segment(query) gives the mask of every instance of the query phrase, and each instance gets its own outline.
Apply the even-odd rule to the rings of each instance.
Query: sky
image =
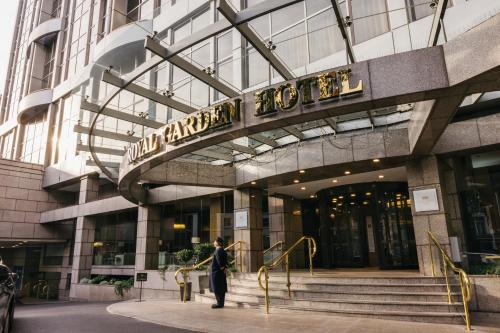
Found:
[[[3,47],[0,47],[0,95],[3,94],[4,87],[6,78],[6,74],[9,61],[10,51],[16,17],[19,0],[0,0],[1,5],[2,17],[0,20],[0,45]]]

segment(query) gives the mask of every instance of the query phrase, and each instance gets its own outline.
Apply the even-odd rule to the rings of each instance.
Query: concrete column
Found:
[[[218,237],[223,237],[223,230],[221,214],[222,212],[222,197],[215,197],[210,199],[210,241],[212,241]]]
[[[82,177],[81,179],[79,197],[79,204],[82,204],[97,200],[98,198],[99,182],[98,175],[90,174],[92,175],[87,175]]]
[[[434,156],[429,156],[418,159],[414,159],[406,163],[409,190],[412,201],[412,211],[420,273],[427,276],[432,275],[432,268],[430,258],[428,232],[430,230],[449,254],[450,248],[447,224],[447,216],[443,202],[443,187],[444,183],[440,175],[439,160]],[[435,189],[437,194],[439,210],[416,212],[415,208],[414,191],[423,190],[426,189]],[[440,261],[436,251],[434,251],[435,264]],[[437,263],[435,267],[439,273],[439,271]]]
[[[75,240],[71,280],[70,298],[75,296],[75,290],[74,285],[78,283],[83,277],[90,277],[93,255],[93,247],[95,232],[95,221],[92,217],[84,216],[79,216],[77,219],[75,229]],[[79,204],[83,204],[97,199],[99,184],[99,180],[98,175],[92,175],[87,175],[81,178],[79,197]]]
[[[283,249],[288,249],[303,235],[301,215],[297,216],[293,215],[294,210],[300,211],[300,202],[292,197],[286,196],[268,196],[269,218],[269,229],[270,245],[273,245],[279,241],[283,241],[284,243]],[[304,252],[300,250],[296,250],[291,260],[291,268],[303,268],[304,260]],[[271,256],[276,257],[279,253],[274,252]]]
[[[263,231],[262,208],[262,191],[258,189],[243,189],[234,191],[235,226],[234,235],[234,242],[241,241],[245,242],[242,261],[243,261],[243,272],[255,272],[263,265]],[[248,219],[248,223],[246,227],[237,227],[237,219],[236,217],[237,211],[247,212]]]
[[[160,207],[152,206],[139,206],[138,210],[137,236],[136,243],[135,271],[144,270],[156,270],[158,267],[160,231],[160,221],[161,211]]]
[[[78,283],[83,277],[90,277],[93,255],[93,246],[95,231],[95,222],[93,218],[81,216],[77,218],[75,234],[75,238],[74,253],[72,269],[71,286],[70,297],[75,297],[74,293],[75,291],[74,285]]]

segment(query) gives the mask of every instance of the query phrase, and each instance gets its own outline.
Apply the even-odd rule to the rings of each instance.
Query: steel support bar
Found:
[[[97,129],[93,129],[93,135],[96,136],[114,140],[122,141],[131,143],[135,143],[142,139],[141,138],[124,134],[109,131]],[[73,131],[77,133],[87,134],[89,133],[89,129],[90,128],[79,125],[75,125]]]
[[[147,119],[127,113],[109,108],[105,108],[101,114],[107,116],[118,119],[133,123],[152,128],[157,129],[165,125],[164,123],[158,122],[153,120]],[[98,113],[100,107],[96,104],[90,103],[86,101],[82,100],[80,108],[94,113]]]
[[[332,118],[326,118],[324,119],[327,124],[335,131],[333,132],[337,132],[338,130],[338,126],[336,120],[335,120]]]
[[[300,140],[304,140],[305,138],[302,132],[294,126],[292,125],[293,126],[289,126],[283,127],[283,131],[284,130],[288,133],[294,136]]]
[[[446,10],[448,2],[448,0],[439,0],[438,4],[436,6],[436,11],[433,18],[433,21],[431,29],[429,36],[428,45],[428,47],[436,46],[439,38],[439,36],[441,29],[442,20],[444,17]]]
[[[145,43],[145,48],[164,59],[168,59],[168,61],[194,77],[210,86],[216,90],[222,93],[230,98],[237,97],[240,93],[222,82],[213,77],[212,75],[194,65],[178,55],[174,55],[169,57],[168,49],[162,46],[151,38],[147,36]]]
[[[230,161],[231,163],[233,160],[233,156],[229,154],[226,154],[212,151],[208,150],[199,150],[192,153],[193,155],[197,155],[218,160]]]
[[[252,139],[275,148],[279,146],[278,142],[277,142],[273,139],[269,138],[264,135],[260,134],[253,134],[249,136]]]
[[[356,62],[354,52],[347,29],[344,18],[342,17],[342,13],[337,2],[337,0],[331,0],[336,19],[342,36],[346,45],[346,50],[348,54],[349,58],[352,63]]]
[[[225,17],[246,39],[271,65],[285,80],[292,80],[295,76],[287,67],[265,44],[254,31],[248,23],[244,23],[238,24],[238,14],[228,3],[227,0],[220,0],[217,8]]]
[[[186,113],[192,113],[198,110],[197,109],[175,100],[171,98],[134,83],[130,83],[127,85],[125,81],[121,78],[114,75],[108,71],[103,71],[102,81],[120,88],[123,88],[128,91],[135,94],[139,95],[148,99],[156,102],[173,108],[179,111]]]
[[[118,170],[120,166],[120,163],[116,162],[108,162],[105,161],[101,162],[104,167],[105,165],[105,167]],[[99,166],[92,160],[86,160],[86,165],[89,166]]]
[[[100,147],[93,147],[93,150],[97,153],[105,154],[109,155],[118,156],[124,156],[125,152],[125,150],[114,149],[110,148]],[[76,148],[77,151],[82,151],[89,152],[90,150],[88,146],[82,144],[78,144]]]
[[[257,155],[257,153],[255,149],[250,147],[245,146],[231,142],[228,142],[227,145],[232,149],[236,151],[252,155]]]

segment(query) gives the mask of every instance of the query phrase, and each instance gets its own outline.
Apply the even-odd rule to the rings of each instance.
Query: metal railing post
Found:
[[[265,268],[265,296],[266,310],[266,314],[269,314],[269,294],[268,289],[269,291],[268,280],[269,278],[268,274],[268,270],[269,269]]]
[[[451,289],[448,276],[448,268],[447,263],[445,259],[446,258],[443,258],[443,262],[445,279],[447,287],[447,289],[448,303],[450,304],[452,303],[451,298]]]
[[[288,295],[290,299],[291,297],[291,292],[290,285],[291,287],[290,277],[289,260],[289,255],[286,255],[285,260],[285,266],[287,277],[287,283]]]

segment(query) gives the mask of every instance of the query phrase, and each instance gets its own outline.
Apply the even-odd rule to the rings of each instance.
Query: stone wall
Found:
[[[70,204],[75,198],[71,195],[63,195],[56,193],[50,193],[42,189],[43,166],[32,164],[0,159],[0,238],[9,239],[39,239],[71,239],[71,226],[64,226],[58,225],[55,227],[40,225],[40,220],[41,212],[56,209]]]

